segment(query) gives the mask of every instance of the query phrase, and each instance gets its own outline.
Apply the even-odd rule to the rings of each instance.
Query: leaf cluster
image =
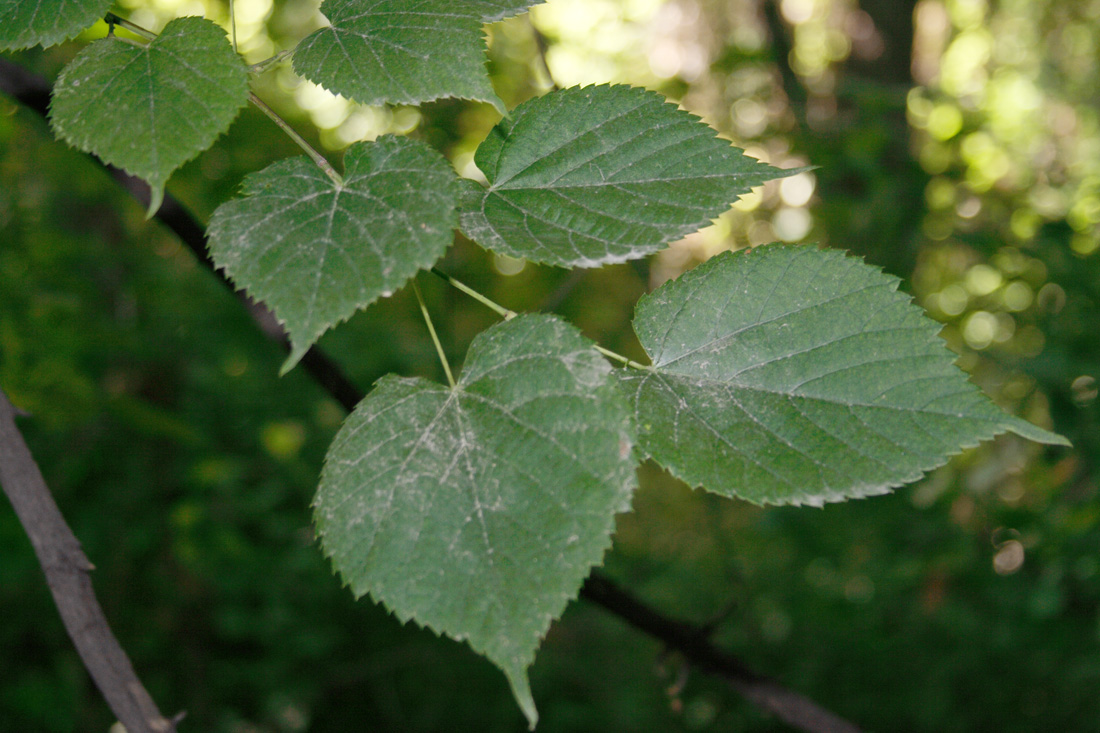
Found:
[[[448,386],[390,376],[382,379],[345,422],[328,452],[314,506],[323,549],[356,595],[369,594],[397,614],[468,644],[502,669],[532,727],[538,718],[526,675],[542,638],[608,548],[616,514],[629,508],[638,463],[647,457],[693,486],[758,503],[815,505],[884,493],[944,463],[950,455],[1007,430],[1052,445],[1065,439],[1001,412],[965,379],[929,321],[897,288],[898,280],[840,252],[771,244],[750,252],[722,254],[641,300],[633,324],[651,364],[641,365],[597,346],[559,317],[515,314],[472,292],[505,318],[473,340],[461,376]],[[755,161],[653,91],[602,84],[551,92],[513,109],[480,145],[474,158],[486,181],[461,180],[440,153],[421,142],[393,135],[349,147],[340,174],[307,145],[307,156],[277,162],[247,177],[240,197],[219,206],[209,225],[210,255],[239,288],[273,308],[293,346],[282,371],[290,370],[328,329],[404,286],[441,259],[456,231],[494,253],[564,267],[592,268],[644,257],[701,228],[754,186],[795,173]],[[179,18],[142,44],[111,34],[84,49],[58,78],[50,116],[57,136],[148,181],[155,212],[171,173],[210,146],[251,99],[247,68],[221,29],[207,19]],[[485,73],[481,24],[522,12],[533,3],[525,0],[324,0],[330,25],[305,38],[291,54],[297,74],[363,103],[415,104],[450,97],[487,102],[504,111]],[[70,38],[104,12],[100,3],[73,3],[43,26],[28,0],[14,0],[0,10],[0,48],[16,48]],[[612,370],[604,356],[626,365]]]

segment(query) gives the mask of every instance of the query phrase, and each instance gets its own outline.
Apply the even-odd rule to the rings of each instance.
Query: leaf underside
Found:
[[[1044,443],[1065,444],[1065,439],[1004,413],[971,384],[937,334],[940,327],[896,289],[900,281],[840,252],[771,244],[748,252],[721,254],[640,300],[633,324],[654,365],[651,371],[616,371],[634,407],[640,447],[675,476],[713,492],[759,503],[813,505],[878,494],[916,479],[963,449],[1008,430]]]
[[[447,161],[430,146],[406,138],[385,136],[376,141],[355,143],[346,151],[344,185],[338,186],[307,157],[281,161],[244,179],[243,197],[223,204],[216,211],[209,226],[210,252],[217,266],[223,268],[236,285],[271,306],[288,333],[293,347],[282,372],[288,371],[327,329],[404,285],[419,270],[429,267],[442,256],[453,237],[457,180]]]
[[[103,17],[113,4],[111,0],[0,0],[0,51],[23,49],[38,45],[48,47],[74,37]]]
[[[503,114],[504,106],[492,88],[485,65],[485,44],[481,25],[516,14],[542,0],[326,0],[320,8],[331,23],[300,42],[292,58],[295,72],[335,93],[364,104],[415,104],[450,97],[490,102]]]
[[[324,550],[357,596],[368,593],[398,615],[468,644],[503,670],[532,726],[537,718],[526,675],[542,637],[609,546],[614,514],[627,509],[635,481],[627,408],[611,379],[606,362],[573,327],[552,316],[530,314],[493,326],[473,340],[461,380],[453,390],[424,380],[384,377],[349,417],[330,446],[315,504],[317,526]]]
[[[173,171],[211,145],[230,125],[248,99],[247,69],[226,38],[225,31],[209,20],[189,16],[171,21],[151,44],[140,48],[112,36],[90,44],[62,71],[54,90],[51,106],[51,122],[57,135],[72,145],[149,182],[152,191],[149,215],[158,209],[166,182]]]
[[[489,182],[487,188],[466,180],[460,205],[460,227],[466,236],[486,248],[510,256],[565,267],[594,267],[643,257],[709,223],[753,187],[800,171],[776,169],[744,155],[694,116],[675,107],[657,93],[633,87],[602,85],[562,90],[528,101],[499,123],[477,150],[474,160]]]

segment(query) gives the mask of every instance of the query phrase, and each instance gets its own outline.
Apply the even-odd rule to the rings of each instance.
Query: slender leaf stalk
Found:
[[[228,0],[228,8],[230,21],[231,35],[231,41],[234,52],[237,52],[238,46],[235,19],[235,15],[234,0]]]
[[[325,158],[271,108],[253,93],[250,93],[250,101],[269,117],[277,125],[323,170],[336,185],[342,187],[344,183],[342,178]]]
[[[124,28],[137,35],[150,40],[154,40],[157,36],[157,34],[113,13],[107,13],[104,17],[104,21],[110,26],[118,26]]]
[[[605,348],[597,344],[593,347],[599,352],[610,359],[620,362],[626,366],[637,369],[648,370],[652,369],[652,367],[636,362],[618,353]]]
[[[452,372],[442,346],[435,329],[425,302],[418,284],[413,280],[412,284],[423,316],[445,373],[449,385],[453,390],[456,386]]]
[[[473,298],[495,312],[506,320],[516,317],[519,313],[508,309],[435,267],[432,267],[431,272],[459,290]],[[606,357],[619,362],[629,367],[637,369],[650,369],[651,367],[636,362],[622,355],[598,345],[593,347]]]
[[[256,63],[249,66],[249,71],[254,74],[258,74],[279,63],[292,55],[296,48],[286,49],[265,60]]]
[[[492,310],[502,317],[506,320],[510,320],[519,314],[498,304],[487,297],[442,271],[437,268],[433,267],[431,272],[446,281],[454,287],[468,295]]]

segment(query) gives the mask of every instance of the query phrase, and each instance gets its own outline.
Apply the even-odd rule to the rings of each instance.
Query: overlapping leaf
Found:
[[[74,37],[103,17],[113,4],[111,0],[0,0],[0,51],[27,48],[37,45],[47,47]]]
[[[248,99],[247,69],[233,50],[223,30],[212,22],[195,16],[172,20],[149,45],[141,47],[111,36],[89,45],[64,69],[56,85],[51,105],[51,121],[57,135],[71,144],[148,181],[152,190],[150,215],[159,208],[165,183],[174,170],[211,145],[229,126]]]
[[[1007,430],[1043,443],[1066,444],[1065,439],[1000,411],[953,364],[954,356],[937,336],[938,326],[896,289],[898,280],[839,252],[770,244],[750,252],[719,255],[640,301],[633,325],[653,364],[653,369],[619,373],[636,411],[640,447],[679,478],[718,493],[764,503],[813,504],[884,493],[945,462],[950,455]]]
[[[327,329],[406,283],[420,269],[427,268],[442,256],[453,237],[457,183],[452,169],[441,155],[425,144],[389,135],[374,142],[355,143],[346,151],[344,184],[338,185],[306,157],[281,161],[245,178],[242,198],[222,204],[216,211],[209,226],[211,256],[238,286],[271,306],[289,334],[293,349],[282,371],[287,372]]]
[[[475,161],[488,180],[488,188],[466,181],[460,206],[460,227],[465,235],[485,247],[502,254],[555,265],[589,267],[640,258],[707,224],[753,187],[798,171],[775,169],[744,155],[695,117],[666,102],[658,93],[625,86],[593,86],[556,91],[525,103],[499,124],[476,151]]]
[[[627,508],[634,481],[627,407],[609,376],[609,367],[576,329],[552,316],[521,316],[488,329],[474,340],[458,387],[450,389],[419,379],[384,377],[346,421],[329,450],[316,501],[316,523],[325,552],[357,595],[368,593],[397,614],[467,643],[503,670],[532,726],[537,717],[525,673],[544,634],[609,546],[614,514]]]
[[[326,0],[320,8],[332,24],[303,39],[294,53],[294,71],[327,89],[364,104],[400,103],[418,104],[440,98],[453,97],[490,102],[503,113],[503,105],[493,90],[485,66],[485,47],[481,25],[516,14],[542,0]]]

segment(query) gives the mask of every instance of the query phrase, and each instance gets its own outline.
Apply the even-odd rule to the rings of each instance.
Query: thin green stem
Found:
[[[294,53],[295,47],[281,51],[273,56],[248,67],[250,72],[256,74],[262,73],[272,66],[279,63],[290,56]]]
[[[235,21],[234,0],[228,0],[228,9],[230,17],[231,35],[231,41],[234,52],[237,52],[238,47]]]
[[[652,367],[636,362],[622,355],[605,348],[597,344],[593,347],[603,355],[613,360],[618,361],[628,367],[645,370],[650,370]]]
[[[506,320],[509,320],[515,317],[517,313],[506,308],[497,303],[437,268],[433,267],[430,271],[456,288],[488,307]]]
[[[104,17],[104,21],[110,26],[118,26],[124,28],[137,35],[152,41],[157,37],[155,33],[149,30],[135,24],[113,13],[107,13]]]
[[[272,109],[258,97],[254,93],[250,93],[250,101],[268,116],[273,121],[297,144],[303,149],[306,153],[334,182],[338,186],[343,187],[343,179],[326,159]]]
[[[459,290],[473,298],[495,312],[506,320],[516,317],[519,313],[508,309],[435,267],[431,267],[431,272]],[[605,356],[632,368],[649,370],[650,367],[632,360],[627,357],[598,345],[594,345],[595,349]]]
[[[449,386],[454,389],[456,384],[442,346],[435,329],[425,302],[419,287],[415,280],[412,284],[423,316],[440,360],[442,364]]]

